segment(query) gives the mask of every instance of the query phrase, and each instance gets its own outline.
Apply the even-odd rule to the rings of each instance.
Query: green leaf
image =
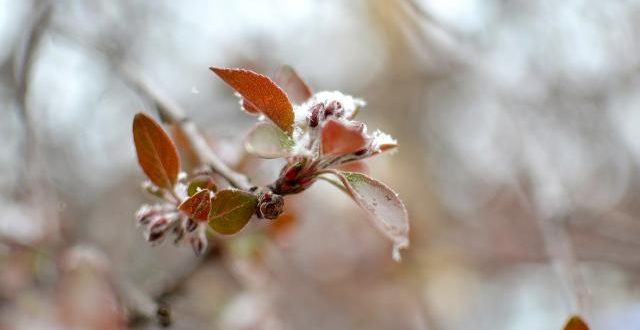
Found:
[[[187,188],[187,193],[190,197],[194,195],[198,192],[202,190],[207,189],[215,192],[217,191],[217,187],[215,183],[211,177],[206,175],[200,175],[191,180]]]
[[[209,224],[212,229],[221,234],[230,235],[238,232],[246,225],[255,212],[258,201],[254,195],[246,192],[234,189],[226,189],[218,192],[214,198],[211,206],[211,210],[209,214]]]
[[[246,151],[256,156],[269,159],[286,157],[291,154],[294,145],[294,141],[275,125],[268,123],[259,123],[250,131],[245,139],[244,144]]]
[[[180,163],[177,149],[168,135],[155,120],[143,113],[139,113],[134,117],[133,126],[133,137],[139,164],[151,182],[161,188],[170,189],[175,185],[180,168]]]
[[[393,251],[392,255],[395,261],[399,261],[401,257],[399,250],[409,246],[409,223],[407,210],[402,202],[394,191],[382,183],[364,174],[352,172],[342,172],[337,170],[332,172],[338,176],[357,204],[369,214],[373,224],[378,229],[393,242]]]

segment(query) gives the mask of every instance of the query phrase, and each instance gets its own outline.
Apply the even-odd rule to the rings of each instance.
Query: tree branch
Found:
[[[189,119],[181,108],[156,92],[151,86],[151,84],[129,66],[125,66],[122,70],[122,76],[127,83],[137,91],[153,102],[163,122],[174,125],[184,135],[197,158],[199,163],[208,166],[213,172],[218,174],[226,180],[234,187],[243,190],[248,191],[252,186],[246,176],[233,170],[220,160],[210,148],[206,140],[200,132],[195,124]]]

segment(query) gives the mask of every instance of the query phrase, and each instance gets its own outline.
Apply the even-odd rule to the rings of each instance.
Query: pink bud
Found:
[[[309,109],[309,125],[312,129],[318,126],[320,119],[320,115],[324,108],[324,104],[320,103],[318,103]]]
[[[324,117],[325,119],[333,116],[337,118],[341,117],[342,116],[344,111],[342,107],[342,105],[339,101],[333,100],[326,105],[324,113]]]
[[[158,212],[157,207],[154,207],[150,205],[145,204],[137,211],[136,215],[136,219],[139,225],[147,225],[151,219],[151,217],[157,214],[158,214]]]
[[[205,251],[207,246],[207,242],[206,237],[203,236],[205,235],[194,235],[190,237],[190,243],[192,247],[194,252],[197,256],[201,256]]]
[[[190,218],[186,220],[185,225],[185,230],[188,232],[192,232],[197,229],[198,225],[199,224]]]

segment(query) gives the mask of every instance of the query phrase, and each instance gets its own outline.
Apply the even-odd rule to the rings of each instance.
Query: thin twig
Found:
[[[584,312],[587,308],[589,293],[585,282],[579,270],[577,261],[569,234],[567,232],[566,223],[566,219],[554,217],[545,217],[541,213],[530,201],[527,194],[522,186],[518,184],[516,186],[516,192],[524,206],[534,217],[542,238],[546,252],[551,261],[554,268],[559,275],[568,293],[568,299],[572,309],[580,314]]]
[[[25,167],[25,181],[43,181],[32,176],[39,174],[40,170],[38,167],[41,163],[37,161],[37,137],[31,114],[28,107],[28,95],[33,67],[40,43],[42,37],[48,26],[53,8],[52,4],[48,1],[42,3],[35,8],[36,13],[29,24],[22,46],[17,48],[13,55],[15,71],[14,75],[16,92],[16,99],[18,106],[19,114],[24,127],[24,136],[23,147]],[[29,186],[29,183],[23,186]]]

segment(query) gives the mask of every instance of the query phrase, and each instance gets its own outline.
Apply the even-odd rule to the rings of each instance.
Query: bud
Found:
[[[314,128],[318,126],[320,119],[321,112],[323,112],[324,108],[324,104],[322,103],[318,103],[309,109],[309,119],[308,117],[309,123],[310,128]]]
[[[162,240],[166,232],[165,231],[161,231],[153,232],[150,231],[147,236],[147,240],[152,243],[160,243]]]
[[[194,252],[196,256],[200,256],[205,252],[207,245],[207,240],[203,230],[199,235],[194,235],[190,236],[189,240]]]
[[[174,235],[175,233],[174,244],[178,244],[182,239],[184,237],[185,231],[183,227],[178,225],[174,227],[173,231]]]
[[[185,230],[190,233],[197,229],[198,225],[199,224],[192,219],[190,217],[185,223]]]
[[[157,208],[147,204],[144,204],[136,213],[136,219],[138,224],[141,225],[147,225],[150,221],[153,216],[159,213]]]
[[[334,100],[330,102],[329,102],[325,108],[324,113],[324,117],[325,119],[333,116],[334,117],[339,118],[343,115],[344,111],[342,105],[339,101]]]
[[[284,200],[282,196],[274,193],[269,190],[258,193],[258,204],[256,213],[259,218],[276,219],[283,212],[284,206]]]
[[[294,180],[299,174],[304,167],[305,163],[303,162],[298,162],[294,164],[288,167],[287,168],[286,166],[281,175],[281,177],[283,177],[287,180]]]

